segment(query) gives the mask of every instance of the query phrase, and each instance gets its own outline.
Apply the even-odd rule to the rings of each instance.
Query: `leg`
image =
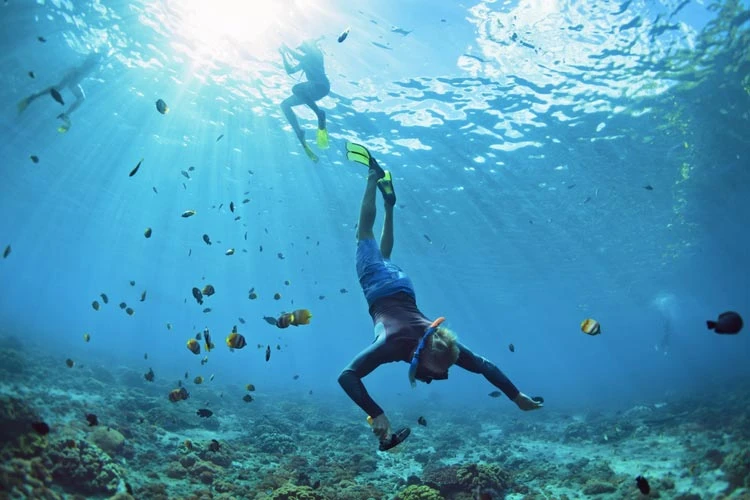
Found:
[[[378,181],[377,173],[373,170],[369,170],[366,187],[361,206],[357,234],[357,240],[370,239],[374,239],[374,234],[373,230],[376,214],[376,208],[375,203],[376,199],[377,179]]]
[[[394,243],[394,233],[393,214],[394,206],[387,203],[384,204],[385,215],[383,228],[381,236],[380,247],[381,253],[385,259],[390,259]]]
[[[306,103],[311,110],[316,114],[318,121],[318,129],[322,130],[326,128],[326,115],[324,111],[319,108],[315,102]]]
[[[72,114],[85,100],[85,94],[80,84],[71,87],[72,92],[76,98],[76,99],[64,114],[68,116]]]
[[[18,104],[18,109],[19,113],[23,112],[29,104],[38,98],[44,95],[48,95],[54,87],[48,87],[43,90],[39,92],[30,95],[21,100]]]
[[[304,132],[302,131],[296,116],[291,108],[304,103],[297,95],[294,94],[282,102],[280,106],[289,123],[292,127],[299,140],[304,144]]]

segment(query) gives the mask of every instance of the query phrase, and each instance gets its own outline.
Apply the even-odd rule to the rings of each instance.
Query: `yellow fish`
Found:
[[[601,333],[601,328],[599,322],[591,318],[589,318],[584,320],[581,324],[581,331],[586,334],[593,336],[597,335]]]

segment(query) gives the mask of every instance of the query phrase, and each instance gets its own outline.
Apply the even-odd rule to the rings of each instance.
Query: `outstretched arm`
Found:
[[[502,371],[495,365],[486,359],[475,354],[463,345],[459,343],[459,357],[456,363],[459,366],[474,373],[481,373],[491,383],[500,390],[515,403],[520,409],[525,411],[538,409],[543,407],[542,399],[534,399],[519,391],[516,387]]]
[[[295,67],[292,65],[289,59],[289,55],[290,49],[286,48],[278,49],[281,55],[285,70],[288,75],[292,75],[296,73],[302,69],[302,65],[298,63]]]
[[[338,379],[340,385],[351,399],[371,417],[375,418],[385,413],[370,396],[361,380],[383,363],[399,361],[397,345],[386,343],[384,338],[378,340],[357,355],[347,367],[343,370]]]
[[[456,365],[468,371],[481,374],[491,383],[505,394],[509,399],[514,400],[521,393],[510,380],[498,367],[488,360],[475,354],[465,346],[459,343],[459,356]]]

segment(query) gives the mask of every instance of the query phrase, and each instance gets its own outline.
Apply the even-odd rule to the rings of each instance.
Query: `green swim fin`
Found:
[[[309,159],[316,163],[320,160],[319,159],[312,150],[306,143],[303,143],[303,147]]]
[[[393,185],[391,173],[389,170],[385,170],[384,173],[386,175],[377,181],[377,185],[381,192],[386,203],[390,206],[394,206],[396,202],[396,198],[395,191]]]
[[[347,153],[347,157],[350,161],[354,161],[360,163],[377,172],[379,178],[385,177],[385,171],[380,167],[375,158],[371,156],[369,150],[365,147],[356,143],[348,142],[346,143]]]
[[[60,133],[66,133],[70,128],[72,124],[70,119],[65,113],[58,115],[58,119],[62,120],[63,122],[62,124],[58,126],[57,131]]]
[[[25,98],[18,102],[18,112],[21,113],[26,109],[31,101],[29,98]]]
[[[317,129],[317,146],[321,149],[328,149],[329,145],[328,133],[326,129]]]

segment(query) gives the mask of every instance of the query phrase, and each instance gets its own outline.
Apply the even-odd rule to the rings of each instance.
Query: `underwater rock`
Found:
[[[598,495],[615,492],[618,489],[611,483],[594,479],[590,479],[584,484],[582,491],[585,495]]]
[[[91,442],[96,445],[111,457],[115,457],[123,451],[125,439],[121,432],[111,428],[98,427],[87,437]]]
[[[12,349],[3,350],[3,354],[2,363],[0,363],[0,373],[3,373],[2,378],[5,380],[22,376],[24,373],[24,369],[26,364],[22,355],[19,351]]]

